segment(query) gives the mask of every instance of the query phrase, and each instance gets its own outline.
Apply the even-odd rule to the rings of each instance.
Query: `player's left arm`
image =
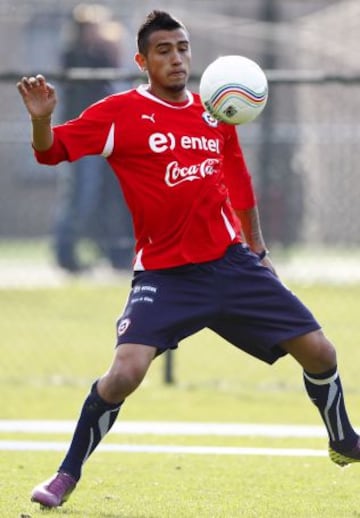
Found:
[[[268,255],[269,253],[263,235],[260,220],[256,197],[251,176],[249,172],[234,128],[228,128],[229,133],[224,154],[224,175],[226,184],[228,188],[231,202],[236,214],[240,221],[244,240],[251,250],[259,256],[263,264],[268,267],[276,274],[275,270]]]
[[[240,220],[244,239],[246,243],[252,251],[258,255],[263,265],[271,269],[276,274],[275,269],[269,256],[269,252],[264,239],[261,227],[259,213],[257,205],[248,209],[235,209],[236,214]]]
[[[236,214],[240,220],[244,240],[251,250],[260,256],[263,255],[267,255],[268,252],[261,228],[259,213],[257,205],[253,207],[248,209],[235,209]]]

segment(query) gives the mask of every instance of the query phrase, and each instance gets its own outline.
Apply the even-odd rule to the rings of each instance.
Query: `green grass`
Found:
[[[56,452],[12,452],[0,451],[0,517],[45,516],[143,518],[203,518],[360,517],[357,494],[359,466],[340,471],[325,458],[246,456],[131,454],[96,452],[90,460],[78,490],[63,508],[52,512],[42,511],[28,499],[31,486],[52,474],[63,454]],[[125,302],[128,286],[96,286],[78,282],[70,283],[62,287],[49,289],[0,290],[1,340],[0,382],[2,419],[75,419],[91,382],[106,369],[112,357],[115,334],[115,321]],[[288,357],[270,367],[245,355],[205,330],[182,343],[174,357],[176,383],[170,387],[163,384],[164,365],[162,357],[156,360],[143,384],[124,406],[120,418],[128,420],[175,420],[195,421],[321,424],[317,412],[304,393],[300,368]],[[290,286],[312,309],[323,325],[329,337],[336,343],[349,412],[355,425],[360,425],[358,371],[360,362],[358,305],[360,286]],[[326,441],[321,439],[272,439],[254,438],[121,436],[109,434],[108,442],[151,444],[171,444],[311,448],[326,449]],[[69,440],[68,435],[0,434],[0,439]]]
[[[211,518],[290,518],[343,518],[358,517],[358,467],[352,467],[343,471],[333,466],[324,458],[234,457],[215,456],[138,454],[116,454],[96,453],[86,466],[86,473],[69,502],[59,509],[51,511],[43,511],[36,505],[29,502],[29,492],[34,482],[48,476],[54,464],[55,455],[50,453],[2,453],[0,490],[2,495],[0,510],[2,517],[29,517],[34,518],[48,516],[123,518]]]

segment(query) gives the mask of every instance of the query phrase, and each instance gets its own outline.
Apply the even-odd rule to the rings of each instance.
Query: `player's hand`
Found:
[[[261,264],[271,270],[274,275],[278,277],[278,275],[272,262],[269,256],[270,255],[265,255],[261,260]]]
[[[57,98],[55,88],[50,84],[46,82],[45,78],[41,75],[37,75],[36,77],[23,77],[17,84],[17,88],[32,119],[43,119],[50,118],[55,108],[57,102]]]

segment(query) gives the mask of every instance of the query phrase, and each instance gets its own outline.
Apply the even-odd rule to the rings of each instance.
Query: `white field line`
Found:
[[[308,449],[278,448],[256,448],[236,447],[214,446],[188,446],[166,445],[100,444],[97,451],[110,452],[135,453],[156,453],[179,454],[216,455],[237,455],[241,456],[248,455],[286,456],[311,457],[323,457],[327,456],[327,452],[323,450]],[[32,441],[0,441],[0,450],[5,451],[67,451],[69,444],[64,442]]]
[[[248,437],[277,437],[314,438],[327,436],[322,426],[226,423],[167,422],[123,421],[115,424],[110,434],[120,434],[170,436],[218,436],[227,437],[231,436]],[[194,454],[201,455],[257,455],[282,456],[322,457],[327,455],[326,450],[283,448],[267,448],[212,446],[147,445],[121,444],[100,444],[98,450],[106,452],[141,453]],[[0,420],[0,433],[18,433],[63,434],[72,433],[76,423],[72,421],[17,420]],[[5,451],[66,451],[69,443],[48,441],[8,440],[0,440],[0,450]]]
[[[111,430],[111,434],[149,435],[170,436],[175,435],[188,436],[236,436],[269,437],[279,438],[283,437],[318,438],[326,437],[326,432],[323,426],[272,424],[230,423],[184,422],[146,421],[120,421],[115,424]],[[73,432],[76,423],[73,421],[61,420],[0,420],[0,434],[5,432],[12,433],[66,434]]]

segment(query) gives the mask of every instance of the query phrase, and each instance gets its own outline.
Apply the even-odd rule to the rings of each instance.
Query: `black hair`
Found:
[[[139,53],[146,55],[148,48],[149,36],[154,32],[162,30],[167,30],[169,31],[178,29],[182,29],[186,30],[185,26],[178,20],[174,18],[168,13],[164,11],[154,10],[149,13],[144,22],[140,27],[138,31],[137,38],[137,45]]]

